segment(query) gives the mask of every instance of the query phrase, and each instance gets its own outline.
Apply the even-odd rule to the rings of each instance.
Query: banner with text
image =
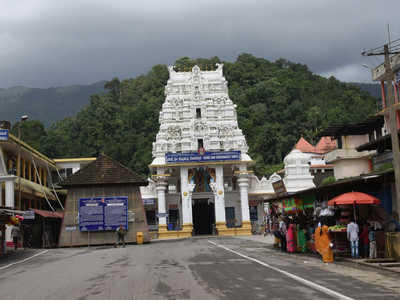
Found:
[[[79,231],[103,231],[116,230],[121,224],[126,231],[128,228],[128,197],[124,196],[119,196],[115,197],[105,197],[83,198],[79,199]]]
[[[204,152],[204,154],[194,153],[166,153],[165,156],[166,163],[180,163],[199,162],[222,161],[232,161],[241,159],[241,151],[223,151],[221,152]]]

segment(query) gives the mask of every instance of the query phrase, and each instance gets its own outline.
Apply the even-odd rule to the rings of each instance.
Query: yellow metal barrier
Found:
[[[143,232],[137,232],[136,237],[136,241],[138,245],[144,244],[143,243]]]
[[[400,232],[388,232],[384,235],[386,235],[385,252],[385,256],[388,258],[392,258],[398,260],[400,260]]]

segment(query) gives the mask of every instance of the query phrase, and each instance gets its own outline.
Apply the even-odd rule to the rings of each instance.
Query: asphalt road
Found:
[[[52,249],[47,252],[36,252],[37,256],[22,262],[15,260],[11,262],[0,261],[0,300],[24,299],[30,300],[43,299],[72,300],[109,299],[248,299],[400,299],[400,294],[397,277],[391,277],[367,271],[361,273],[346,266],[326,265],[315,259],[301,258],[271,250],[264,244],[255,241],[233,238],[194,238],[186,240],[153,243],[139,246],[133,245],[117,249],[109,247]]]

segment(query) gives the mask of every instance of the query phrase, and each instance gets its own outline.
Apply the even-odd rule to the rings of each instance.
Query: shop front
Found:
[[[385,236],[390,232],[395,230],[393,221],[391,217],[380,204],[381,200],[369,194],[358,192],[349,192],[338,196],[328,201],[328,205],[334,212],[334,219],[335,223],[329,229],[334,245],[334,250],[336,255],[345,256],[350,256],[351,251],[347,233],[347,226],[352,220],[359,226],[359,254],[366,258],[370,256],[368,251],[370,242],[368,235],[373,238],[376,245],[377,257],[385,257]]]

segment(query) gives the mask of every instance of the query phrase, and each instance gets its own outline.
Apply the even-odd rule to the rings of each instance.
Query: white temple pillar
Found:
[[[14,191],[14,179],[5,181],[5,206],[7,207],[14,208],[15,204]]]
[[[242,220],[242,226],[240,230],[239,229],[238,234],[243,235],[251,235],[251,228],[249,208],[248,195],[249,182],[248,173],[245,166],[241,167],[239,173],[238,183],[240,195],[241,208]]]
[[[161,239],[170,238],[167,228],[167,218],[166,191],[168,184],[167,180],[166,182],[167,175],[164,168],[158,168],[157,173],[154,177],[156,182],[156,188],[158,204],[158,215],[159,213],[158,220],[159,220],[158,227],[158,238]]]
[[[248,198],[248,194],[249,180],[246,176],[245,178],[243,175],[239,177],[238,182],[240,194],[241,207],[242,219],[242,223],[245,222],[249,222],[250,220],[249,209]]]
[[[217,232],[218,230],[218,235],[234,235],[234,230],[226,228],[225,205],[225,197],[223,177],[223,166],[215,166],[216,173],[216,178],[215,182],[211,182],[210,185],[214,193],[215,217],[215,221]]]
[[[223,181],[223,168],[222,166],[218,166],[214,169],[216,169],[216,178],[214,196],[215,194],[215,213],[216,225],[221,224],[226,225],[225,208],[224,188]]]
[[[182,202],[182,218],[183,224],[182,233],[179,235],[183,237],[188,237],[192,235],[193,227],[192,204],[192,192],[195,186],[195,184],[190,183],[188,177],[188,167],[181,167],[180,170],[181,192]]]
[[[14,208],[15,204],[14,191],[14,181],[16,178],[16,176],[6,176],[8,177],[5,182],[5,206],[10,208]],[[11,234],[12,226],[10,226],[6,225],[5,241],[8,242],[12,242]]]
[[[166,202],[165,193],[167,185],[167,182],[163,181],[157,181],[156,186],[157,195],[158,203],[159,224],[159,230],[161,226],[167,228],[166,215]]]

